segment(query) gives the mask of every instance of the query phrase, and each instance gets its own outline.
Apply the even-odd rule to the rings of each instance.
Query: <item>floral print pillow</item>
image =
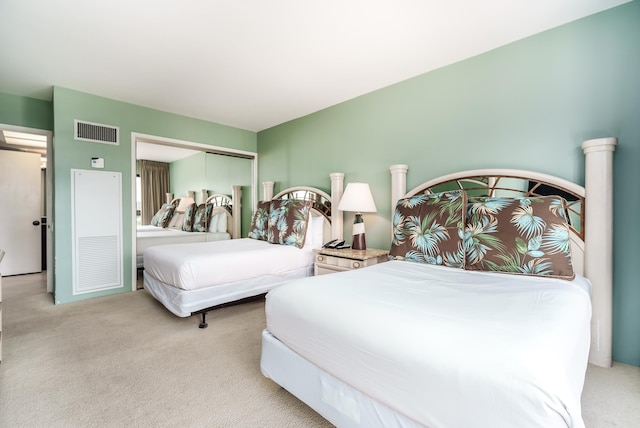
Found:
[[[192,203],[185,209],[182,228],[180,229],[183,231],[192,232],[194,231],[193,227],[196,208],[197,207],[196,203]]]
[[[207,232],[208,230],[213,204],[199,204],[195,210],[193,221],[193,232]]]
[[[462,236],[465,222],[466,194],[462,191],[450,191],[433,194],[422,194],[399,200],[396,206],[393,218],[393,236],[390,251],[390,259],[440,265],[451,267],[462,268],[465,260]]]
[[[464,236],[464,244],[466,255],[465,269],[510,273],[515,274],[548,276],[572,280],[575,276],[572,264],[570,248],[570,234],[566,219],[565,200],[557,196],[538,197],[507,198],[477,197],[469,198]]]
[[[175,205],[164,203],[161,207],[156,213],[151,220],[150,224],[154,226],[165,228],[167,225],[173,215],[175,209]]]
[[[276,244],[295,246],[301,249],[304,245],[310,212],[311,205],[311,201],[293,200],[287,199],[271,200],[268,224],[267,238],[268,242]]]
[[[257,208],[252,217],[252,221],[248,235],[249,238],[260,240],[267,240],[268,223],[269,219],[270,207],[270,201],[261,201],[257,203]]]

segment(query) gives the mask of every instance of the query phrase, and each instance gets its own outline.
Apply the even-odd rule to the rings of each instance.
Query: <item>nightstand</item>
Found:
[[[387,261],[389,252],[387,250],[373,249],[362,250],[344,249],[322,249],[313,249],[316,254],[314,268],[314,275],[320,275],[337,272],[353,270],[373,265]]]

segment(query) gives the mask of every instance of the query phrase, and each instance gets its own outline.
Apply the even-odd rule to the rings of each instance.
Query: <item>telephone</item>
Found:
[[[334,239],[330,241],[329,241],[323,245],[323,248],[332,249],[340,249],[349,248],[349,245],[346,245],[344,240]]]

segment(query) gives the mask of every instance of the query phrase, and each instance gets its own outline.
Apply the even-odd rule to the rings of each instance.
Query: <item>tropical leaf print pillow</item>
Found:
[[[183,231],[192,232],[194,231],[193,227],[194,223],[195,214],[197,207],[196,203],[191,203],[185,210],[183,220],[183,224],[181,230]]]
[[[462,191],[449,191],[435,194],[423,194],[399,200],[396,206],[393,219],[393,236],[390,251],[391,259],[433,264],[459,268],[463,267],[465,259],[462,236],[465,222],[466,198],[466,193]]]
[[[270,201],[261,201],[257,203],[257,208],[253,215],[248,237],[253,239],[260,240],[267,240],[268,223],[269,219],[270,205]]]
[[[565,200],[557,195],[543,197],[509,198],[473,197],[468,200],[467,217],[464,235],[464,244],[466,255],[465,269],[511,273],[515,274],[547,276],[573,280],[575,275],[571,259],[569,230],[566,219]]]
[[[311,201],[280,199],[271,201],[269,216],[267,238],[268,242],[276,244],[295,246],[302,249],[305,241],[309,215],[310,215]]]
[[[161,207],[152,218],[150,223],[151,225],[163,228],[167,226],[167,225],[174,213],[175,206],[171,204],[164,203]]]
[[[196,209],[194,214],[193,225],[193,232],[207,232],[209,228],[209,224],[211,216],[213,205],[205,203],[198,205]]]

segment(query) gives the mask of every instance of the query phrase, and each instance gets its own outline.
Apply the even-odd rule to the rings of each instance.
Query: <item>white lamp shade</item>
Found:
[[[338,210],[354,212],[376,212],[377,210],[375,204],[369,185],[366,183],[353,182],[355,183],[348,183],[338,206]]]
[[[195,201],[193,198],[189,197],[182,197],[180,200],[178,207],[177,206],[176,211],[181,212],[182,212],[186,211],[187,207],[194,203]]]

